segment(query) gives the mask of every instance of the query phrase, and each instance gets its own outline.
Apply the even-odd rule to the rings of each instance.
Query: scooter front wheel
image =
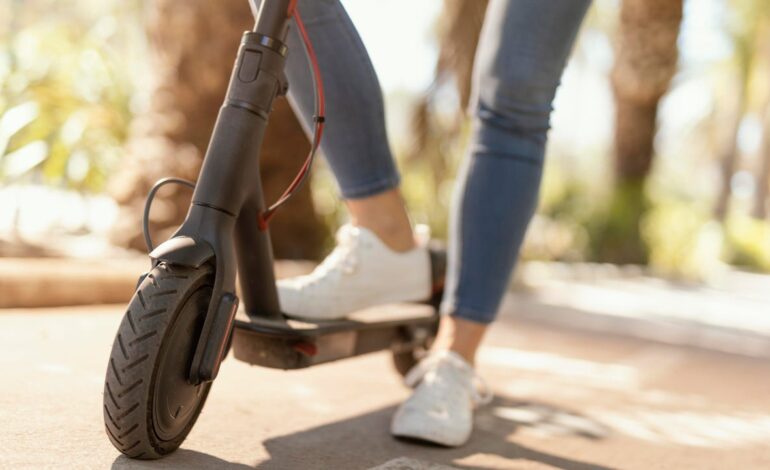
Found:
[[[106,431],[111,442],[119,451],[131,458],[157,459],[176,450],[187,436],[201,411],[212,382],[193,385],[188,381],[189,367],[211,297],[213,278],[211,267],[207,265],[194,269],[160,263],[145,277],[132,298],[114,340],[105,380],[103,413]]]

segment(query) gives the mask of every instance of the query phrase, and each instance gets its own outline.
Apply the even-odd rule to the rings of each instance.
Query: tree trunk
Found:
[[[766,93],[763,105],[763,126],[762,143],[760,151],[760,155],[761,161],[757,176],[757,185],[752,215],[760,220],[764,220],[768,218],[768,197],[770,197],[770,93]],[[756,35],[756,43],[757,56],[766,58],[770,56],[770,15],[766,14],[764,23],[759,27],[761,32]],[[766,77],[770,72],[770,64],[765,60],[763,71]]]
[[[754,217],[762,220],[767,219],[768,213],[768,198],[770,190],[770,101],[767,101],[763,127],[764,130],[762,139],[761,156],[761,163],[757,177],[757,185],[753,210],[752,213]]]
[[[439,52],[435,73],[437,81],[445,80],[454,77],[461,106],[464,110],[469,103],[471,90],[473,65],[480,34],[489,0],[444,0],[444,8],[441,16],[438,30]]]
[[[412,141],[403,163],[407,173],[413,171],[426,173],[426,177],[422,183],[430,188],[430,192],[437,194],[453,172],[452,155],[458,151],[456,147],[460,140],[470,98],[473,66],[480,33],[489,0],[444,0],[442,13],[438,19],[436,30],[439,49],[432,83],[412,107],[411,114],[410,136]],[[430,215],[429,221],[438,236],[444,236],[447,224],[446,209],[441,199],[435,198],[421,209]],[[436,104],[440,101],[443,106],[447,101],[440,91],[452,87],[458,98],[458,106],[452,119],[447,120],[445,108]]]
[[[645,183],[652,167],[658,103],[668,89],[677,65],[677,41],[682,15],[683,0],[623,0],[620,14],[620,27],[617,38],[615,63],[610,77],[616,104],[616,124],[614,146],[614,158],[615,178],[611,205],[605,227],[601,230],[595,243],[598,257],[604,261],[620,263],[647,263],[647,251],[639,230],[639,224],[648,207],[644,194]]]
[[[253,21],[248,2],[244,0],[154,0],[146,27],[152,49],[151,60],[154,75],[149,109],[135,120],[122,167],[110,185],[110,192],[121,207],[120,219],[113,231],[113,241],[118,245],[144,250],[140,220],[145,197],[152,184],[164,176],[176,176],[193,180],[197,178],[219,108],[222,104],[242,32],[251,29]],[[285,99],[278,99],[261,152],[263,181],[267,200],[273,201],[291,180],[305,156],[310,144]],[[276,257],[291,258],[318,258],[326,231],[315,214],[308,184],[270,223]],[[155,241],[166,239],[183,220],[188,208],[191,194],[188,188],[169,186],[161,190],[156,198],[151,218],[152,233]]]
[[[729,132],[726,137],[724,148],[720,157],[720,177],[720,189],[714,209],[714,217],[720,221],[724,221],[729,211],[730,202],[732,194],[732,178],[738,166],[739,162],[738,136],[741,122],[745,113],[746,103],[746,75],[737,80],[732,113],[728,116],[730,116]]]

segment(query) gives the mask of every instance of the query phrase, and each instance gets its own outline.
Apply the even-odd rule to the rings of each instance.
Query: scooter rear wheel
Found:
[[[403,351],[392,351],[392,357],[393,365],[396,370],[402,377],[406,377],[409,371],[427,356],[429,350],[433,340],[433,337],[426,338],[425,343],[415,348]]]
[[[398,373],[404,378],[410,370],[418,363],[421,358],[415,351],[407,351],[405,352],[393,352],[392,355],[393,365]]]
[[[156,459],[172,452],[178,448],[191,430],[205,402],[211,383],[195,385],[188,382],[188,374],[194,350],[210,300],[213,280],[212,269],[207,265],[194,269],[160,263],[146,276],[135,293],[124,316],[114,341],[106,374],[103,412],[106,432],[110,440],[119,451],[131,458]]]

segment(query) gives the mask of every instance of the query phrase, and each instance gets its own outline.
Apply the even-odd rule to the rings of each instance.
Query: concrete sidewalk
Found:
[[[520,279],[525,289],[518,289],[510,300],[509,308],[521,320],[564,328],[640,338],[670,344],[695,347],[756,357],[770,358],[770,275],[755,274],[727,269],[704,284],[686,284],[650,276],[638,268],[619,268],[615,266],[586,264],[566,265],[555,263],[528,263],[523,268]]]
[[[387,353],[377,354],[300,371],[288,372],[249,367],[230,358],[225,362],[200,420],[181,450],[160,462],[135,462],[122,457],[110,446],[102,426],[102,389],[107,357],[124,306],[92,306],[29,311],[21,309],[0,311],[0,422],[0,468],[17,469],[158,469],[295,469],[299,470],[396,469],[578,469],[761,469],[770,468],[770,367],[766,361],[645,341],[555,329],[518,321],[507,306],[479,358],[479,368],[497,394],[494,403],[477,411],[475,433],[468,445],[457,449],[427,447],[391,439],[387,430],[392,411],[408,393],[392,369]]]
[[[523,264],[519,272],[517,287],[508,298],[509,304],[506,308],[522,321],[567,329],[634,337],[670,344],[695,347],[756,357],[770,358],[770,276],[726,270],[708,284],[688,285],[649,276],[637,267],[621,268],[609,265],[544,263],[530,262]],[[0,308],[30,308],[127,302],[133,292],[138,275],[150,267],[147,258],[143,256],[111,259],[0,258]],[[275,264],[278,277],[302,274],[313,268],[312,262],[280,261]]]

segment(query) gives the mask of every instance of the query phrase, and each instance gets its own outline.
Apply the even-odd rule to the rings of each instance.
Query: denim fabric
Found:
[[[319,62],[326,100],[326,117],[321,149],[334,174],[344,198],[351,199],[367,197],[397,187],[400,180],[387,138],[382,92],[374,69],[359,35],[339,0],[300,0],[298,6]],[[286,71],[289,82],[289,100],[309,135],[314,124],[312,120],[315,103],[312,72],[303,50],[300,36],[295,27],[291,27],[287,41],[289,48]]]
[[[526,229],[536,207],[553,99],[569,54],[590,0],[491,0],[486,15],[475,62],[471,111],[474,121],[473,137],[456,188],[452,208],[448,278],[442,312],[479,323],[488,323],[494,320],[515,264]],[[299,7],[320,62],[327,98],[327,132],[322,143],[322,149],[336,177],[344,198],[360,198],[398,187],[399,177],[387,142],[382,94],[368,55],[353,25],[338,0],[299,0]],[[309,131],[314,102],[310,70],[302,51],[297,31],[293,28],[288,41],[290,49],[287,70],[290,86],[289,98]]]
[[[475,61],[472,112],[474,119],[473,137],[455,191],[451,216],[449,270],[442,312],[480,323],[489,323],[495,318],[510,278],[529,222],[537,205],[551,105],[569,54],[590,0],[490,0]]]

